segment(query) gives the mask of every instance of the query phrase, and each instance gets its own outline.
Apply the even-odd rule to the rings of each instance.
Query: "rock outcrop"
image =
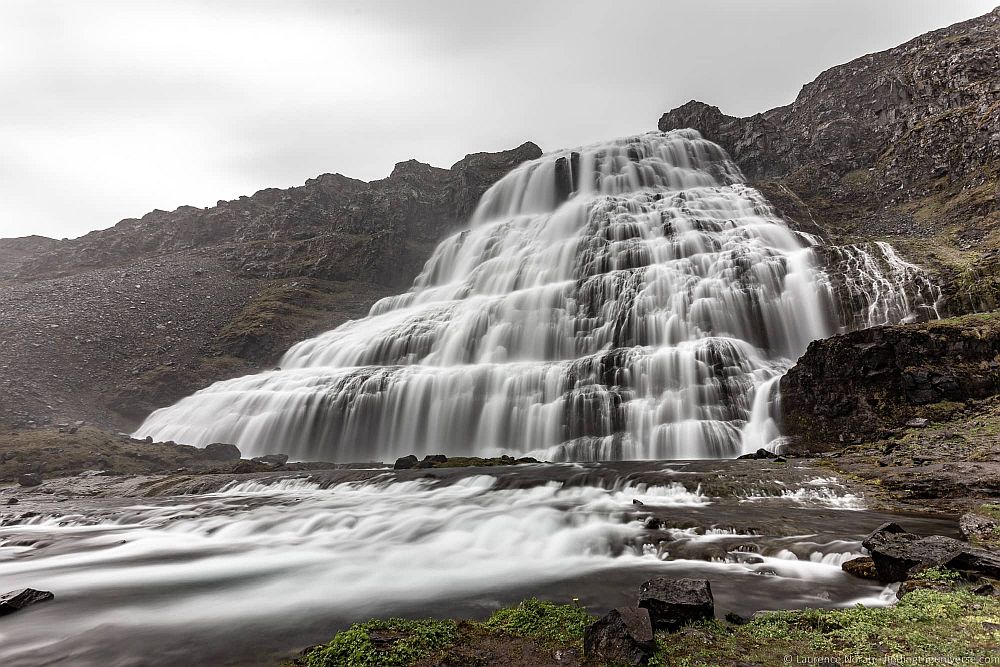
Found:
[[[870,552],[879,580],[886,582],[904,581],[928,568],[941,568],[959,571],[971,576],[994,578],[1000,577],[1000,554],[972,546],[967,543],[941,535],[921,536],[907,532],[897,524],[889,522],[879,527],[864,540],[863,545]]]
[[[837,446],[841,443],[876,439],[888,431],[909,425],[914,428],[926,427],[926,416],[971,399],[982,399],[1000,393],[1000,314],[983,314],[912,325],[877,327],[813,342],[799,361],[780,381],[783,429],[793,440],[793,449],[819,451]]]
[[[182,207],[172,212],[157,211],[75,239],[59,241],[38,236],[0,241],[0,426],[36,426],[80,419],[118,429],[131,429],[148,413],[218,379],[254,372],[273,364],[292,343],[365,314],[375,300],[407,287],[442,236],[463,223],[484,191],[511,168],[542,153],[536,145],[529,142],[507,152],[471,154],[447,170],[412,161],[399,163],[388,178],[368,183],[328,173],[295,188],[266,190],[209,208]]]

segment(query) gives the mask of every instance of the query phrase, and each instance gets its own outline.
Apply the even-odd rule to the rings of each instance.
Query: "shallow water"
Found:
[[[485,617],[495,608],[532,595],[565,602],[576,596],[594,613],[633,601],[639,584],[651,576],[696,576],[711,579],[718,615],[776,608],[887,603],[891,598],[881,586],[843,574],[839,563],[861,553],[860,539],[890,516],[865,509],[865,502],[834,479],[805,467],[753,466],[747,462],[649,462],[641,463],[540,465],[395,474],[378,471],[239,483],[210,494],[149,499],[131,506],[77,506],[73,515],[35,518],[0,528],[0,591],[28,586],[53,591],[57,599],[0,620],[0,665],[95,665],[269,664],[328,637],[348,623],[373,616],[410,615]],[[897,519],[916,532],[954,534],[954,524],[915,516]],[[652,514],[667,522],[665,530],[644,530],[642,520]]]

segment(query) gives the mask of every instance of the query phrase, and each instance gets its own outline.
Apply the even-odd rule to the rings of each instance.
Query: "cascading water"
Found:
[[[889,246],[823,249],[833,275],[822,270],[817,238],[787,228],[719,147],[690,130],[645,135],[545,156],[516,169],[485,193],[468,228],[442,241],[409,292],[377,302],[368,316],[293,346],[275,371],[220,382],[148,417],[136,436],[201,445],[216,441],[235,442],[249,455],[282,450],[299,459],[386,460],[414,452],[459,455],[530,454],[551,460],[726,458],[770,444],[778,434],[771,416],[775,382],[813,340],[850,328],[907,319],[928,300],[926,289],[914,296],[906,291],[918,269],[900,260]]]

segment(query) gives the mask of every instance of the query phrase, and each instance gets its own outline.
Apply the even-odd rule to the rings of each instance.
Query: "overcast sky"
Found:
[[[158,208],[169,210],[183,204],[203,206],[272,186],[287,187],[328,171],[368,180],[385,177],[396,162],[412,158],[446,168],[469,152],[506,149],[532,139],[545,151],[653,129],[661,113],[694,97],[719,106],[726,114],[747,115],[792,101],[801,86],[827,68],[866,53],[888,48],[923,32],[988,12],[998,0],[658,0],[545,0],[355,2],[275,0],[268,2],[100,0],[0,0],[0,237],[34,234],[70,238]]]

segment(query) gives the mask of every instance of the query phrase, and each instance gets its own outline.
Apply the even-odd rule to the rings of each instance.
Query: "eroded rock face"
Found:
[[[649,612],[643,608],[622,607],[614,609],[586,629],[584,635],[584,651],[587,658],[613,664],[644,665],[654,653],[656,647]]]
[[[790,224],[833,242],[889,241],[912,261],[936,272],[944,289],[943,310],[951,315],[1000,308],[1000,250],[996,241],[1000,223],[1000,77],[1000,7],[989,14],[923,35],[890,50],[864,56],[827,70],[803,88],[793,103],[745,118],[728,117],[717,108],[694,100],[663,115],[659,128],[693,127],[727,149],[748,177]]]
[[[983,178],[978,169],[1000,158],[1000,114],[995,106],[1000,99],[1000,8],[984,16],[923,35],[890,50],[864,56],[825,71],[803,88],[792,104],[746,118],[728,117],[717,108],[694,100],[663,115],[658,123],[661,130],[692,126],[726,148],[750,178],[782,176],[805,164],[813,164],[837,177],[859,169],[872,169],[881,189],[899,198],[899,191],[923,187],[931,180],[945,176]]]
[[[968,399],[980,399],[1000,393],[1000,315],[981,315],[915,325],[878,327],[814,342],[781,381],[783,429],[805,452],[827,449],[841,442],[875,438],[886,429],[898,428],[918,419],[924,427],[928,423],[920,414],[925,406],[943,401],[962,402]]]
[[[642,584],[639,595],[638,606],[648,610],[653,627],[660,630],[674,631],[687,624],[697,621],[714,617],[714,602],[709,581],[701,579],[673,579],[658,577]]]

